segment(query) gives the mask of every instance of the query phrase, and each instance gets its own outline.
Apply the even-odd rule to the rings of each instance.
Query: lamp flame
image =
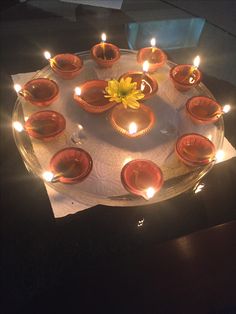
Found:
[[[24,129],[23,125],[18,121],[14,121],[12,124],[13,128],[18,132],[22,132]]]
[[[149,68],[149,63],[146,59],[146,61],[144,61],[143,66],[143,72],[148,72]]]
[[[137,129],[137,124],[135,122],[131,122],[129,126],[129,134],[135,134],[136,133],[138,128]]]
[[[156,39],[154,38],[153,37],[150,41],[152,47],[155,47],[156,45]]]
[[[227,105],[224,105],[223,110],[224,113],[228,113],[231,109],[231,106],[229,104],[225,104]]]
[[[148,201],[150,199],[155,195],[156,191],[153,187],[150,187],[146,189],[145,193],[145,197]]]
[[[106,42],[106,40],[107,38],[105,33],[103,33],[102,32],[101,37],[102,42]]]
[[[51,55],[49,51],[45,51],[44,53],[44,57],[48,60],[50,60],[51,59]]]
[[[17,84],[14,84],[14,88],[17,93],[19,93],[22,89],[21,85]]]
[[[42,175],[42,176],[45,181],[50,182],[53,180],[54,176],[54,174],[53,173],[49,171],[45,171]]]
[[[216,153],[215,157],[216,161],[216,162],[220,162],[223,161],[225,154],[223,150],[218,150]]]
[[[81,94],[81,88],[79,87],[75,87],[74,91],[77,96],[80,96]]]
[[[200,57],[198,56],[196,56],[193,61],[193,64],[195,68],[198,68],[200,64]]]

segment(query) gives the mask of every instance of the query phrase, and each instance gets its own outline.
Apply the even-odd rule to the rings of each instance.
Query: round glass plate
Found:
[[[223,117],[214,123],[206,125],[194,124],[185,110],[185,104],[191,96],[203,95],[214,98],[209,90],[202,84],[188,92],[182,93],[176,90],[169,76],[169,69],[175,65],[169,61],[154,73],[150,75],[158,81],[158,91],[152,98],[142,101],[145,105],[150,106],[156,117],[156,124],[149,133],[139,138],[125,138],[113,129],[109,121],[110,111],[100,114],[93,114],[86,112],[78,106],[73,98],[74,88],[81,85],[88,80],[97,79],[108,80],[114,78],[118,79],[122,74],[128,71],[138,71],[142,70],[136,59],[136,51],[121,49],[121,58],[110,69],[102,69],[91,59],[89,51],[78,53],[84,62],[84,67],[78,76],[72,80],[64,80],[58,76],[47,66],[35,74],[34,78],[45,77],[52,79],[58,84],[60,90],[58,99],[48,108],[62,114],[66,120],[66,131],[52,142],[45,143],[29,137],[25,131],[19,132],[13,129],[16,144],[20,152],[28,170],[41,177],[43,172],[49,170],[49,164],[52,157],[56,152],[67,147],[79,147],[88,152],[93,160],[93,168],[90,174],[83,182],[73,185],[66,185],[60,182],[52,183],[47,183],[50,187],[74,200],[87,204],[102,204],[114,206],[128,206],[145,205],[162,201],[182,193],[195,185],[212,167],[213,163],[203,167],[191,168],[184,165],[175,154],[175,143],[180,136],[186,133],[199,133],[209,138],[214,144],[217,150],[222,147],[224,132]],[[162,188],[154,197],[147,201],[141,197],[128,194],[121,182],[120,174],[124,164],[134,159],[147,159],[152,161],[160,167],[163,173],[164,181]],[[13,113],[13,121],[18,121],[24,124],[25,120],[33,113],[42,109],[32,105],[18,96]],[[80,138],[76,144],[72,138],[79,130]]]

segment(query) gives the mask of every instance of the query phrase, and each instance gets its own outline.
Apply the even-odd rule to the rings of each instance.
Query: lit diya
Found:
[[[182,64],[174,66],[170,71],[170,76],[173,82],[176,89],[183,92],[187,91],[192,88],[197,86],[200,83],[201,79],[201,73],[198,68],[198,67],[200,63],[200,58],[198,55],[194,60],[194,65]]]
[[[62,183],[69,184],[77,183],[83,181],[90,173],[92,169],[93,164],[91,156],[85,151],[83,149],[71,147],[72,148],[66,148],[61,150],[55,154],[52,158],[50,162],[50,169],[54,176],[51,181],[56,182],[58,181]]]
[[[15,90],[28,101],[32,104],[41,107],[48,106],[52,104],[57,98],[59,93],[59,89],[57,84],[52,80],[45,78],[37,78],[39,79],[35,79],[31,80],[24,85],[22,89],[18,83],[14,85]]]
[[[186,110],[187,112],[195,123],[208,124],[206,123],[216,122],[221,116],[224,112],[224,108],[220,107],[222,106],[214,100],[208,97],[204,96],[196,96],[189,99],[186,104]]]
[[[104,80],[89,80],[91,81],[87,81],[79,87],[76,87],[74,91],[74,98],[77,103],[86,111],[92,113],[101,113],[106,111],[113,107],[117,103],[109,101],[104,95],[105,88],[108,86],[108,82]]]
[[[149,71],[149,67],[150,65],[148,61],[145,61],[143,64],[143,72],[134,71],[130,71],[122,75],[119,79],[124,78],[130,77],[132,80],[132,82],[136,82],[137,84],[137,89],[140,89],[141,91],[144,95],[143,100],[147,99],[155,95],[158,89],[158,85],[156,80],[146,73]]]
[[[66,125],[66,121],[64,117],[59,113],[54,111],[48,110],[44,110],[46,111],[40,111],[33,114],[32,114],[26,122],[24,126],[25,129],[30,136],[40,140],[47,141],[49,141],[60,135],[65,129]]]
[[[163,184],[163,175],[161,170],[153,161],[148,160],[136,159],[138,160],[133,160],[129,162],[122,168],[121,175],[121,181],[125,189],[129,192],[135,195],[141,196],[148,200],[154,196],[161,188]]]
[[[121,134],[125,136],[130,138],[134,138],[142,136],[146,134],[151,130],[154,125],[155,121],[155,116],[151,109],[143,104],[142,103],[138,109],[126,108],[121,104],[114,107],[110,115],[110,121],[113,128]]]
[[[91,49],[91,56],[94,60],[99,66],[104,68],[108,68],[112,67],[114,63],[118,61],[120,57],[120,51],[118,47],[110,43],[106,43],[106,35],[104,32],[101,36],[102,41],[98,44],[94,45]]]
[[[208,164],[214,160],[215,156],[215,147],[213,143],[207,138],[201,135],[194,133],[189,133],[191,134],[186,134],[182,136],[177,140],[175,148],[176,152],[178,156],[182,162],[189,166],[203,166]]]
[[[139,103],[138,100],[143,98],[144,94],[137,88],[137,83],[132,81],[131,76],[126,78],[121,78],[120,81],[114,80],[110,80],[106,89],[105,88],[106,93],[104,97],[109,98],[110,101],[118,103],[118,105],[114,107],[110,115],[110,121],[113,128],[121,134],[130,138],[137,137],[145,134],[150,131],[153,126],[155,121],[155,117],[153,112],[149,107]]]
[[[50,65],[53,71],[57,74],[64,79],[72,79],[77,76],[80,72],[83,66],[83,61],[80,57],[73,54],[65,53],[67,54],[59,54],[52,58],[51,59],[51,55],[47,50],[44,54],[45,58],[50,61]]]
[[[143,63],[146,59],[149,63],[149,72],[151,73],[155,72],[155,71],[166,63],[167,57],[165,53],[160,49],[156,47],[156,40],[157,39],[153,38],[151,40],[151,47],[148,47],[142,48],[138,51],[137,58],[137,62],[139,63]]]

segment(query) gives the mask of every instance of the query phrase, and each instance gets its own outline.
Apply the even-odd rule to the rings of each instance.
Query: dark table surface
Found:
[[[236,199],[235,195],[236,177],[235,158],[216,165],[202,181],[205,187],[198,195],[191,190],[179,196],[164,202],[144,207],[122,208],[99,205],[79,213],[55,220],[43,182],[27,172],[14,142],[11,129],[11,115],[16,98],[12,87],[11,74],[35,71],[46,65],[41,52],[48,50],[54,53],[89,50],[98,39],[102,31],[109,33],[110,40],[123,48],[131,48],[131,42],[127,35],[127,24],[151,21],[176,21],[194,18],[190,14],[161,1],[147,1],[145,7],[141,1],[124,6],[121,11],[50,1],[41,1],[41,8],[36,0],[23,3],[13,1],[3,5],[1,13],[1,47],[0,51],[1,77],[0,111],[1,115],[1,246],[2,298],[1,313],[42,313],[71,312],[74,308],[80,313],[236,313],[236,291],[235,287],[236,273],[235,239],[236,227],[235,222],[228,223],[236,219]],[[236,112],[235,102],[236,98],[235,63],[236,40],[233,34],[205,21],[199,39],[190,48],[184,41],[177,47],[166,50],[169,58],[176,63],[191,62],[195,54],[201,54],[203,61],[201,67],[204,82],[220,103],[231,103],[232,111],[225,118],[225,135],[236,148]]]

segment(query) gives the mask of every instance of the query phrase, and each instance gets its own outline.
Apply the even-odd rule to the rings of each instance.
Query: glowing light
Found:
[[[81,94],[81,88],[79,87],[75,87],[74,91],[77,96],[80,96]]]
[[[149,63],[146,59],[146,61],[144,61],[143,66],[143,72],[148,72],[149,68]]]
[[[200,63],[200,57],[198,56],[196,56],[193,62],[194,67],[197,68],[199,67]]]
[[[149,189],[148,187],[145,193],[145,197],[146,199],[150,199],[155,195],[156,191],[153,187],[149,187]]]
[[[227,105],[224,105],[223,110],[224,113],[228,113],[231,109],[231,106],[229,104],[225,104]]]
[[[205,185],[203,183],[201,184],[197,184],[197,185],[194,190],[195,195],[196,194],[202,191]]]
[[[30,118],[27,116],[24,117],[25,122]]]
[[[189,78],[189,83],[192,84],[195,82],[195,79],[192,77]]]
[[[50,182],[53,180],[54,176],[54,174],[53,173],[49,171],[45,171],[42,175],[42,176],[45,181]]]
[[[136,133],[138,128],[137,129],[137,124],[135,122],[131,122],[129,126],[129,134],[135,134]]]
[[[216,161],[216,162],[220,162],[223,161],[225,154],[223,150],[218,150],[216,153],[215,157]]]
[[[17,93],[19,93],[22,89],[21,85],[17,84],[14,84],[14,88]]]
[[[45,51],[44,53],[44,57],[48,60],[50,60],[51,59],[51,55],[49,51]]]
[[[211,141],[212,139],[212,135],[210,134],[206,137]]]
[[[106,42],[106,40],[107,38],[105,33],[103,33],[102,32],[101,37],[102,42]]]
[[[127,159],[126,157],[123,163],[123,167],[125,165],[133,159],[131,157],[127,157]]]
[[[140,220],[139,220],[137,225],[138,227],[142,227],[144,222],[144,218]]]
[[[154,38],[152,38],[150,42],[152,47],[155,47],[156,45],[156,39]]]
[[[13,128],[18,132],[22,132],[24,129],[23,125],[18,121],[14,121],[12,124]]]

